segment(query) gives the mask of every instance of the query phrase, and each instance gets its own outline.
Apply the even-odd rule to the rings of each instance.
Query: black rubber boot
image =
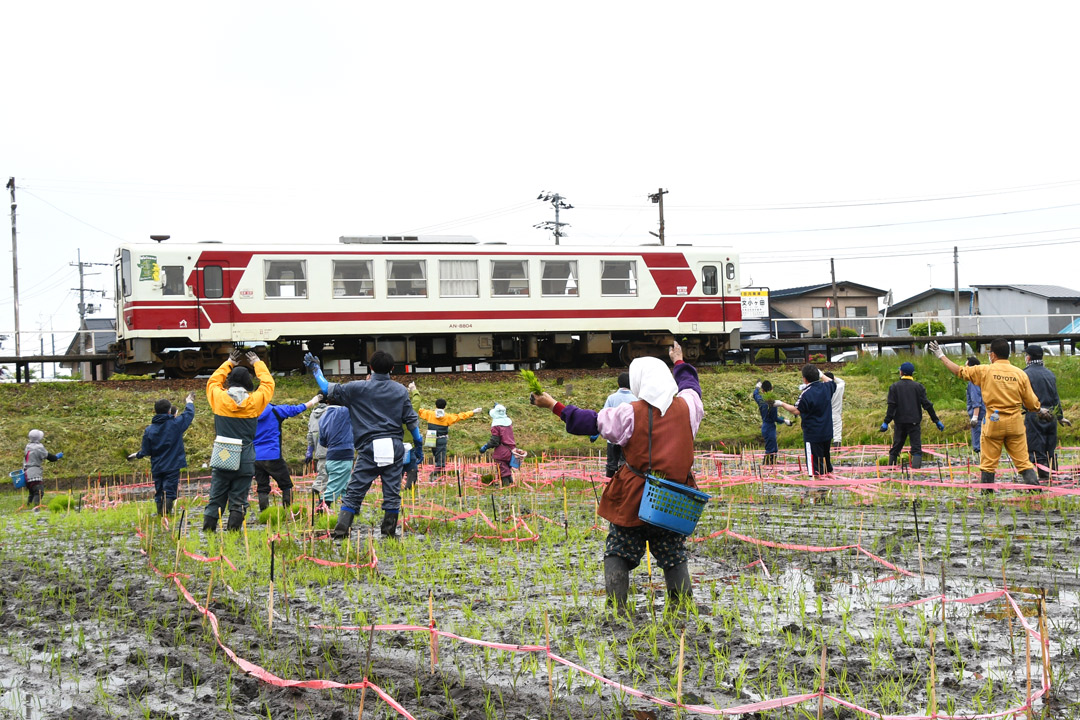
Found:
[[[336,525],[331,532],[331,538],[338,540],[344,539],[349,536],[351,525],[355,514],[351,511],[343,508],[338,515]]]
[[[1026,485],[1037,486],[1040,484],[1037,474],[1034,468],[1029,468],[1021,472],[1021,482]]]
[[[260,513],[268,509],[269,505],[269,493],[258,493],[258,497],[259,511]]]
[[[981,483],[985,484],[993,485],[995,481],[995,475],[993,472],[981,471]],[[981,489],[983,494],[990,494],[994,492],[993,487]]]
[[[898,463],[899,456],[891,454],[889,456],[889,465],[892,466],[896,466]]]
[[[508,475],[501,478],[501,484],[504,488],[513,484],[513,479],[512,475]]]
[[[283,506],[287,508],[291,507],[292,503],[292,488],[288,488],[286,489],[282,489],[282,502]]]
[[[163,504],[161,500],[155,500],[156,510],[156,515],[162,515]]]
[[[226,529],[229,531],[239,531],[244,524],[245,516],[245,512],[240,510],[230,510],[230,512]]]
[[[398,512],[394,512],[386,511],[380,526],[381,537],[391,539],[397,539],[397,534]]]
[[[684,562],[674,567],[664,570],[665,583],[667,588],[669,599],[678,602],[687,601],[692,598],[692,584],[688,569],[687,563]]]
[[[911,457],[911,469],[918,469],[922,467],[922,454],[912,454]]]
[[[164,504],[164,511],[166,515],[172,515],[174,506],[175,500],[166,498]]]
[[[604,574],[605,588],[608,602],[615,606],[616,611],[620,612],[625,609],[627,603],[629,588],[629,565],[626,559],[619,556],[610,555],[604,557]]]
[[[217,527],[217,518],[212,516],[208,516],[204,515],[204,523],[202,529],[205,532],[212,532],[216,531]]]
[[[1038,469],[1037,474],[1041,485],[1043,480],[1048,483],[1051,478],[1050,472],[1042,469]]]

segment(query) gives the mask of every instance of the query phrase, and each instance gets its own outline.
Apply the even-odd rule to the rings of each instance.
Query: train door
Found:
[[[197,339],[201,342],[231,340],[231,289],[228,285],[228,267],[224,261],[216,259],[200,259],[196,267],[194,292],[198,306],[197,317]]]

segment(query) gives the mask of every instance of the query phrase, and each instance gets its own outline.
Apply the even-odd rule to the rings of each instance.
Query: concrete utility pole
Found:
[[[10,192],[11,228],[13,263],[14,316],[15,330],[15,355],[20,357],[20,331],[19,308],[18,272],[17,251],[16,210],[17,206],[15,196],[15,182],[14,177],[10,177],[7,186]]]
[[[960,300],[958,274],[958,248],[954,245],[954,320],[953,335],[960,335],[959,328]]]
[[[85,275],[95,275],[99,273],[84,273],[84,269],[97,265],[103,266],[109,264],[105,263],[94,263],[88,262],[84,264],[81,260],[81,248],[77,252],[77,263],[69,263],[69,265],[77,266],[79,274],[79,289],[72,288],[73,291],[77,291],[79,294],[78,310],[80,319],[79,332],[76,334],[79,339],[79,354],[85,353],[84,342],[84,332],[86,315],[95,312],[93,306],[86,303],[85,298],[86,293],[96,293],[101,292],[104,297],[104,291],[92,290],[86,290],[84,280]],[[91,333],[92,340],[94,339]]]
[[[550,193],[545,191],[538,195],[537,200],[543,200],[551,203],[555,210],[555,222],[545,221],[534,225],[534,228],[547,230],[553,232],[556,246],[560,244],[560,238],[566,234],[562,231],[562,227],[569,226],[569,223],[560,222],[559,217],[560,210],[574,209],[572,205],[568,203],[564,197],[557,193]]]
[[[834,258],[830,258],[830,265],[832,288],[832,312],[836,313],[836,317],[839,319],[839,315],[838,292],[835,274],[835,263]],[[839,326],[839,320],[837,329],[839,338],[840,333]],[[833,313],[826,313],[830,315]]]
[[[649,199],[654,203],[658,203],[659,207],[659,234],[650,231],[651,235],[658,237],[662,246],[665,244],[665,228],[663,204],[663,196],[669,192],[660,187],[657,192],[649,195]]]

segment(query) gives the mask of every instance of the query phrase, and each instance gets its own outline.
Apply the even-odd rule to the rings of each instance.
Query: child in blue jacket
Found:
[[[792,424],[790,420],[780,416],[778,410],[772,403],[763,399],[762,390],[766,393],[771,392],[773,387],[770,381],[766,380],[757,383],[753,392],[753,397],[759,409],[762,421],[761,432],[765,447],[765,453],[762,464],[770,465],[775,463],[778,450],[776,423],[782,423],[788,426]]]
[[[155,402],[153,419],[150,425],[145,429],[140,450],[127,456],[128,460],[151,457],[151,471],[155,489],[154,499],[158,515],[172,513],[177,494],[180,469],[187,467],[183,435],[194,420],[194,393],[190,392],[185,399],[185,410],[177,417],[173,415],[173,407],[168,399],[160,399]]]

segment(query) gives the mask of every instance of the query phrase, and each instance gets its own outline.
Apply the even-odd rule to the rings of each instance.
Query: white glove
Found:
[[[760,381],[758,381],[755,386],[756,389],[760,390],[762,386],[762,382]]]
[[[417,388],[415,382],[410,382],[407,387],[407,389],[410,393],[412,392],[416,392]]]
[[[132,461],[137,459],[138,454],[137,452],[129,454],[129,455],[125,456],[128,461]]]
[[[482,407],[478,407],[473,409],[473,411],[474,415],[478,415],[482,413],[483,412],[483,408]]]
[[[776,408],[783,407],[784,403],[780,400],[773,400],[772,403],[773,407],[778,407]]]
[[[783,417],[783,423],[787,426],[792,426],[792,424],[793,424],[791,419],[785,417],[784,419]]]
[[[970,419],[970,424],[971,428],[978,427],[979,424],[977,414],[973,414]]]
[[[927,344],[927,350],[933,354],[940,359],[946,354],[942,351],[937,342],[932,341]]]

